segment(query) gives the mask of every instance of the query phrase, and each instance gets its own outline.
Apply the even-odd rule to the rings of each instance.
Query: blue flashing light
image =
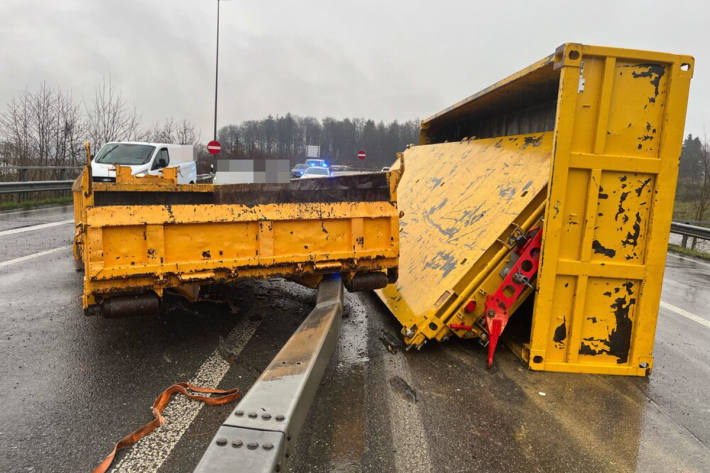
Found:
[[[312,167],[316,167],[329,168],[330,164],[326,161],[321,159],[307,159],[306,162],[307,165]]]

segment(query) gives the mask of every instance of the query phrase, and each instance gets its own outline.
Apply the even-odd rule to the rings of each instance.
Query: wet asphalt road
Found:
[[[386,341],[397,339],[398,326],[373,294],[346,295],[346,313],[336,353],[327,370],[290,466],[293,472],[485,471],[556,472],[579,471],[710,471],[710,327],[675,310],[710,321],[710,264],[669,255],[655,346],[655,367],[650,378],[638,378],[530,372],[506,349],[499,350],[493,370],[485,370],[485,352],[476,343],[460,341],[428,345],[420,352],[387,352]],[[99,463],[119,438],[151,419],[149,408],[156,396],[170,384],[196,378],[223,388],[238,387],[245,392],[313,306],[316,292],[282,281],[250,282],[232,289],[238,314],[225,305],[205,302],[192,305],[169,299],[164,313],[157,317],[113,320],[83,317],[80,304],[81,274],[75,270],[69,246],[73,232],[71,223],[7,234],[14,229],[72,219],[70,207],[0,214],[0,423],[0,472],[88,472]],[[141,442],[130,454],[120,455],[115,471],[191,472],[209,440],[233,406],[195,408],[194,403],[174,400],[166,411],[169,426],[153,433],[153,442]]]

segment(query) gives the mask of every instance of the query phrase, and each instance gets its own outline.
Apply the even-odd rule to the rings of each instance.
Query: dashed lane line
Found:
[[[66,246],[58,247],[21,257],[6,261],[0,262],[0,268],[2,268],[30,260],[40,257],[59,252],[60,251],[73,248],[70,244]]]
[[[154,473],[161,467],[183,435],[197,416],[203,407],[204,403],[191,400],[183,396],[178,395],[172,399],[163,413],[168,423],[159,427],[149,435],[140,440],[119,462],[110,473]],[[230,365],[220,354],[218,349],[202,364],[197,373],[189,382],[194,385],[209,388],[216,388],[229,370]],[[229,337],[230,344],[229,348],[230,354],[238,355],[254,334],[261,322],[243,319],[243,322],[234,327]]]
[[[10,235],[32,231],[44,229],[67,224],[73,223],[75,221],[72,219],[55,222],[48,223],[21,227],[8,230],[0,231],[0,237]]]
[[[695,322],[704,326],[710,329],[710,321],[703,318],[674,305],[661,300],[660,305],[661,307],[673,312]]]

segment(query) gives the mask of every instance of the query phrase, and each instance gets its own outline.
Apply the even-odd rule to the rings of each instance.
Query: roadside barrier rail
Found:
[[[698,239],[706,240],[710,240],[710,228],[693,225],[674,221],[671,225],[671,233],[682,235],[681,247],[687,248],[688,238],[692,238],[691,248],[695,248]]]
[[[52,181],[37,181],[15,182],[0,182],[0,194],[11,194],[32,192],[51,191],[71,190],[73,180],[56,180]]]

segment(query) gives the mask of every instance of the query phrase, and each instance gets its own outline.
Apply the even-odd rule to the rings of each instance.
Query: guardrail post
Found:
[[[692,239],[690,247],[694,250],[696,249],[698,239],[710,241],[710,228],[702,226],[692,225],[686,223],[676,222],[675,221],[671,223],[671,233],[682,235],[681,243],[683,248],[687,248],[689,238]]]
[[[24,183],[27,179],[27,169],[20,169],[19,172],[19,181]],[[25,200],[26,200],[27,196],[26,193],[22,192],[17,194],[17,202],[19,203]]]

